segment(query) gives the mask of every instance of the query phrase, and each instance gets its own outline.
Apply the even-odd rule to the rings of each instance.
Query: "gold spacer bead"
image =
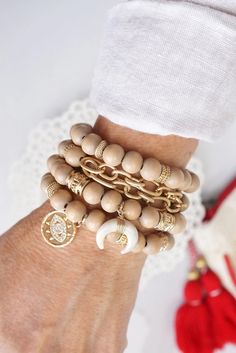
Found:
[[[197,280],[200,276],[199,271],[196,269],[191,269],[193,270],[189,271],[188,276],[187,275],[188,280]]]
[[[176,222],[176,219],[174,215],[166,212],[160,212],[160,218],[159,222],[154,228],[160,231],[167,232],[171,231],[174,227]]]
[[[90,181],[90,179],[85,175],[81,173],[74,170],[73,170],[67,179],[67,185],[69,189],[70,190],[76,194],[78,194],[81,196],[83,191],[86,186]]]
[[[161,173],[159,177],[156,181],[158,183],[163,184],[167,181],[171,174],[171,169],[168,165],[164,165],[164,163],[161,168]]]
[[[50,200],[55,193],[61,188],[61,185],[59,184],[55,181],[53,181],[53,182],[49,184],[46,190],[47,196],[49,200]]]
[[[95,151],[95,157],[99,159],[102,159],[103,153],[108,144],[107,141],[103,140],[102,140],[97,147]]]
[[[202,256],[201,256],[197,259],[196,264],[196,268],[201,271],[202,270],[206,268],[207,267],[207,263],[204,257]]]

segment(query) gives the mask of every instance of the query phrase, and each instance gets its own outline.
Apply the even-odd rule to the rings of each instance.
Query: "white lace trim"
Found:
[[[80,122],[85,122],[93,124],[97,116],[96,110],[92,109],[87,100],[74,102],[66,112],[62,115],[53,119],[42,121],[30,134],[25,154],[13,165],[9,178],[9,186],[12,193],[14,193],[13,212],[14,219],[19,219],[41,204],[43,199],[40,189],[40,181],[41,177],[47,170],[46,165],[46,161],[49,155],[55,153],[57,145],[61,140],[68,138],[68,132],[72,124]],[[148,257],[142,273],[141,287],[145,285],[147,281],[157,274],[164,271],[170,271],[174,268],[176,264],[182,260],[186,251],[188,240],[193,237],[195,231],[201,222],[204,214],[204,209],[201,203],[200,190],[189,197],[191,204],[190,208],[185,212],[188,222],[187,230],[180,236],[176,236],[176,246],[171,251]],[[193,158],[188,167],[198,174],[202,180],[202,170],[200,160]]]

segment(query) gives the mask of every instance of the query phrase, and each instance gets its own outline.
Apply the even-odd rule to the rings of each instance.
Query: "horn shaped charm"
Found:
[[[113,219],[109,220],[102,225],[97,232],[96,237],[96,241],[97,245],[100,249],[104,249],[104,242],[106,238],[109,234],[113,233],[117,234],[117,241],[119,244],[119,240],[122,239],[122,242],[127,243],[121,252],[121,254],[125,254],[133,250],[138,242],[138,232],[135,226],[130,222],[129,221],[118,218],[115,219]],[[126,237],[126,242],[124,242],[124,237]]]

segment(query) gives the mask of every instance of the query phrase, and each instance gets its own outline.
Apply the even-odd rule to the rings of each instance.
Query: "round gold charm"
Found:
[[[41,227],[41,232],[44,239],[48,244],[54,247],[64,247],[71,243],[74,238],[76,234],[76,225],[68,219],[64,212],[54,211],[50,213],[43,219]]]

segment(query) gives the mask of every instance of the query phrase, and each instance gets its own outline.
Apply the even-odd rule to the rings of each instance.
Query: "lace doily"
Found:
[[[68,133],[70,128],[74,123],[85,122],[93,124],[97,116],[96,112],[89,104],[87,100],[74,102],[64,114],[56,118],[42,121],[30,134],[25,154],[13,165],[9,179],[9,188],[14,195],[13,208],[13,215],[15,219],[19,219],[41,204],[44,199],[40,190],[40,180],[42,175],[47,171],[46,162],[48,156],[56,152],[57,144],[64,139],[68,139]],[[151,278],[160,272],[165,271],[171,271],[179,261],[181,261],[185,254],[188,241],[193,235],[196,229],[200,224],[204,214],[204,209],[201,203],[200,190],[189,197],[190,199],[190,208],[184,213],[188,219],[188,226],[185,232],[180,236],[176,236],[176,245],[171,251],[148,257],[142,273],[141,287]],[[201,162],[194,157],[188,167],[202,177]]]

